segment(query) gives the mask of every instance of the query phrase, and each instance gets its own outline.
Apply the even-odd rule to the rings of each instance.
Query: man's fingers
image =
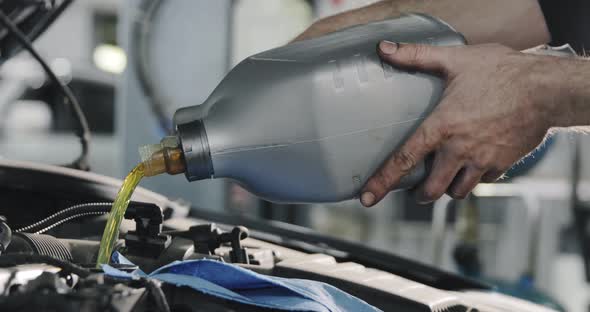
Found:
[[[453,155],[442,150],[436,154],[432,169],[429,175],[423,184],[418,188],[417,197],[418,202],[422,204],[426,204],[438,199],[446,192],[462,167],[462,164]]]
[[[448,73],[450,59],[448,56],[449,52],[449,48],[415,44],[401,44],[388,41],[381,41],[378,46],[378,52],[382,60],[383,60],[395,66],[410,68],[415,70],[437,72],[445,75]]]
[[[460,173],[453,182],[451,186],[448,190],[448,194],[453,198],[458,199],[463,199],[467,197],[470,192],[474,189],[481,180],[484,173],[483,171],[473,167],[469,166],[462,169]]]
[[[364,206],[368,207],[372,206],[378,202],[392,189],[400,182],[401,178],[409,174],[415,168],[418,163],[422,162],[426,155],[435,150],[441,142],[443,133],[440,128],[436,126],[436,123],[427,119],[414,133],[399,150],[394,153],[382,166],[366,184],[361,196],[361,201]]]
[[[432,151],[436,150],[447,133],[440,124],[439,118],[435,117],[433,113],[416,131],[401,148],[390,157],[367,183],[361,195],[361,201],[364,206],[370,207],[378,202],[392,189],[398,185],[402,177],[407,175]],[[437,72],[448,76],[450,66],[448,54],[450,54],[449,48],[424,45],[408,44],[399,44],[381,40],[378,47],[378,53],[383,60],[393,65],[423,71]],[[446,183],[440,194],[442,195],[452,180],[456,172],[445,172],[441,170],[457,170],[461,168],[441,168],[440,176],[431,183]],[[431,188],[438,192],[439,186],[434,184]]]

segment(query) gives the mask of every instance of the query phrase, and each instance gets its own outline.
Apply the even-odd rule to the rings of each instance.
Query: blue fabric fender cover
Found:
[[[234,265],[216,261],[203,259],[199,260],[176,261],[158,269],[147,276],[173,285],[190,287],[196,291],[223,299],[254,306],[289,311],[319,311],[323,312],[366,311],[382,311],[365,302],[330,285],[321,282],[299,279],[290,279],[263,275]],[[130,278],[145,276],[143,272],[126,273],[108,265],[103,265],[103,270],[105,274],[121,278]],[[114,262],[123,263],[130,263],[124,257],[116,253],[113,257]]]

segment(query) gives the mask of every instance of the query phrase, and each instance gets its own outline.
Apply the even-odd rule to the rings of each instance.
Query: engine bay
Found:
[[[129,273],[139,269],[147,273],[170,263],[195,259],[208,259],[238,266],[263,275],[319,281],[336,287],[384,311],[474,311],[475,307],[496,311],[493,307],[498,304],[519,304],[522,311],[543,311],[547,308],[508,297],[499,300],[488,285],[390,254],[315,233],[309,230],[272,221],[263,221],[190,208],[187,204],[171,201],[158,194],[138,187],[126,212],[115,250],[130,262],[110,264],[118,270]],[[2,209],[0,240],[3,250],[0,260],[0,311],[30,311],[38,308],[44,311],[247,311],[261,308],[220,299],[191,289],[140,277],[128,280],[107,275],[95,265],[101,235],[111,203],[121,181],[92,173],[41,164],[1,160],[0,165],[0,191],[8,208]]]

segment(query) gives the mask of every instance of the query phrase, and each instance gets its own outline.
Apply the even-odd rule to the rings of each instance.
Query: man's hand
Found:
[[[558,100],[565,100],[564,93],[555,82],[552,73],[563,72],[562,60],[554,57],[526,55],[501,45],[482,45],[459,47],[437,47],[421,45],[399,44],[384,41],[379,44],[378,51],[383,60],[397,67],[436,73],[447,80],[446,90],[440,103],[415,132],[382,166],[367,183],[361,196],[361,202],[367,207],[378,203],[406,175],[429,154],[435,155],[430,174],[417,191],[418,201],[424,204],[436,200],[446,192],[454,198],[464,198],[480,181],[491,182],[496,180],[515,163],[541,143],[550,127],[561,126],[559,118],[564,107],[559,107]]]

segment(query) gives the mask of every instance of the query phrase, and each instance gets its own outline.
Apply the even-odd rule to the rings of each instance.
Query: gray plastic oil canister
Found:
[[[189,181],[212,178],[231,178],[256,195],[274,202],[335,202],[355,198],[367,180],[395,149],[400,146],[439,101],[445,83],[440,78],[427,74],[400,70],[382,62],[377,55],[376,48],[379,40],[447,46],[465,44],[464,38],[444,22],[429,16],[415,14],[393,19],[352,27],[314,39],[297,42],[249,57],[233,68],[203,104],[178,110],[174,116],[187,167],[186,176]],[[398,187],[405,188],[413,186],[425,176],[425,170],[422,164]]]

